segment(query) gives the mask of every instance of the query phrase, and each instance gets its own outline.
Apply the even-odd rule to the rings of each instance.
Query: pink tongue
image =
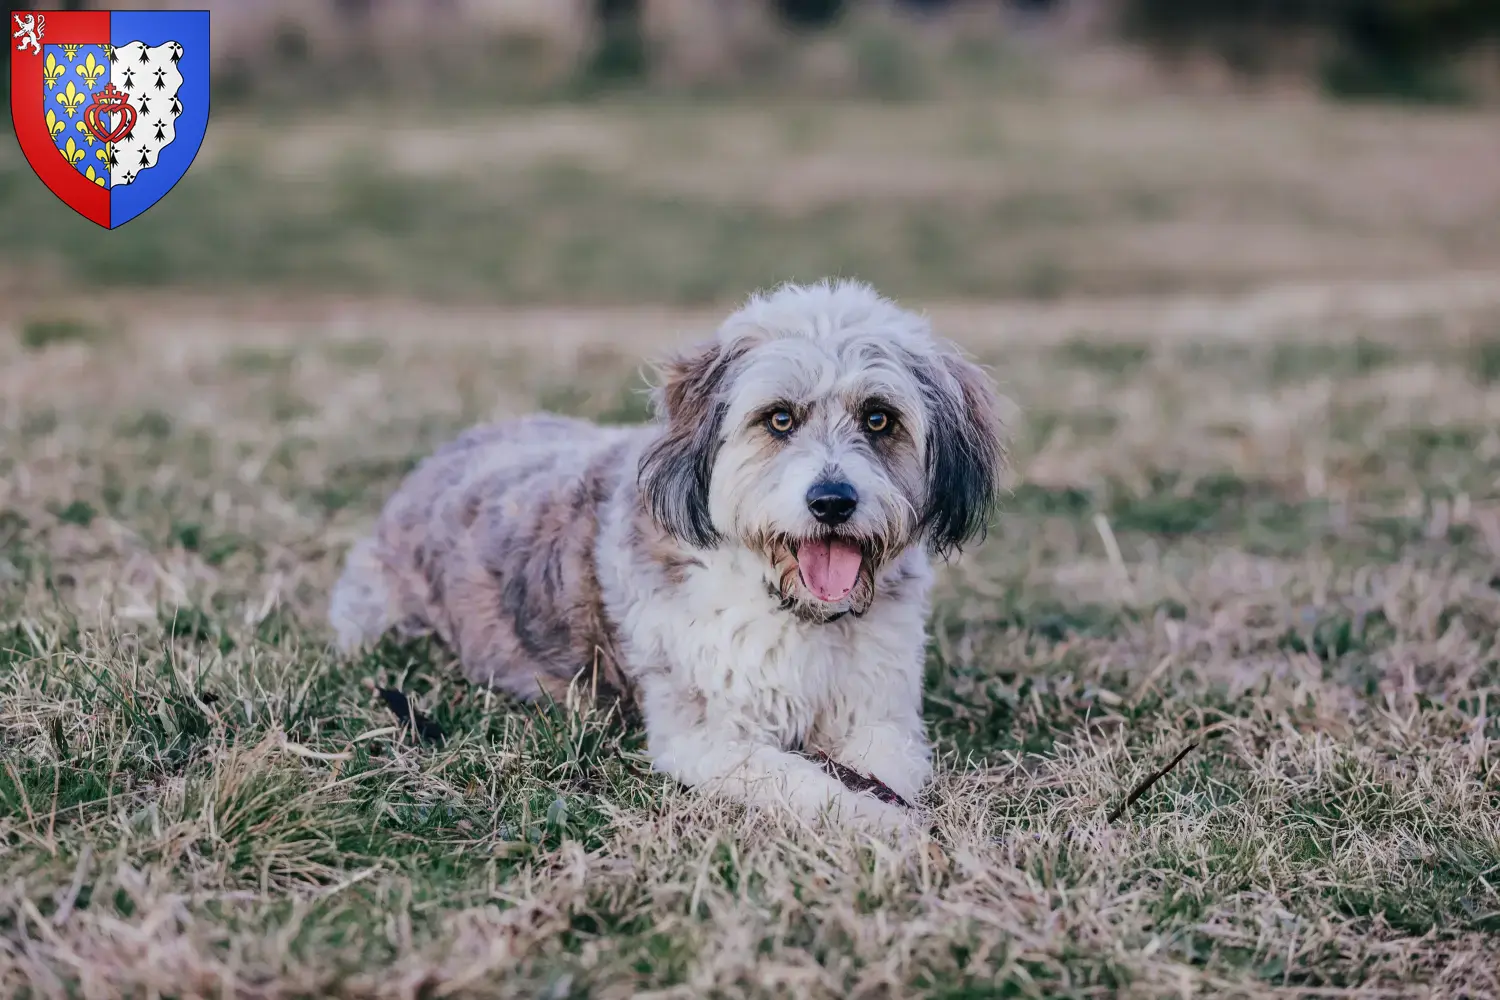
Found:
[[[862,562],[861,548],[851,542],[839,540],[819,540],[803,543],[797,553],[799,570],[803,582],[821,601],[832,602],[841,600],[851,592],[856,582]]]

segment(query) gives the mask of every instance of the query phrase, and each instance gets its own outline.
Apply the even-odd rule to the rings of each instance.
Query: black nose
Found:
[[[821,482],[812,486],[806,494],[806,504],[816,520],[825,525],[838,525],[846,522],[856,509],[858,501],[857,493],[851,484],[840,482]]]

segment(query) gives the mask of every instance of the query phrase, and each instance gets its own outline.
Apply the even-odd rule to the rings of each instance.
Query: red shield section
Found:
[[[23,153],[33,170],[50,190],[78,213],[106,228],[110,228],[110,192],[88,181],[59,154],[45,121],[44,61],[42,55],[28,47],[16,48],[12,37],[11,66],[11,110],[14,130]],[[46,44],[107,44],[110,40],[110,13],[106,11],[37,11],[14,13],[7,36],[21,27],[19,18],[35,14],[41,26],[41,43]]]

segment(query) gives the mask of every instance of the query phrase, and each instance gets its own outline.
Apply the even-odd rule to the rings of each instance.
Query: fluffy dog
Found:
[[[886,829],[905,826],[905,810],[848,788],[796,750],[818,750],[914,801],[932,772],[920,711],[932,553],[946,555],[982,535],[994,506],[1004,454],[996,395],[989,378],[915,316],[856,282],[784,287],[752,298],[704,345],[663,364],[652,426],[611,429],[549,414],[470,430],[418,466],[390,499],[372,536],[355,545],[331,600],[331,618],[342,649],[355,650],[393,627],[405,634],[433,633],[456,650],[466,677],[528,699],[544,694],[560,700],[575,679],[587,690],[606,690],[641,712],[654,765],[689,786],[721,791],[752,805],[787,805],[806,818],[825,816]]]

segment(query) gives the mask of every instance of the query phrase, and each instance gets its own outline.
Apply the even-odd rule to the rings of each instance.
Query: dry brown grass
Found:
[[[1023,409],[1016,490],[990,542],[944,574],[930,664],[928,717],[945,759],[927,800],[937,834],[913,851],[798,828],[690,796],[645,770],[637,737],[567,708],[524,710],[461,685],[441,649],[388,647],[354,662],[331,655],[321,613],[340,556],[412,459],[468,421],[545,405],[612,419],[637,419],[640,358],[706,323],[709,313],[265,306],[240,310],[185,299],[162,320],[122,335],[10,314],[0,337],[0,993],[36,996],[683,996],[1366,995],[1483,996],[1500,994],[1500,660],[1500,282],[1482,275],[1458,281],[1269,290],[1259,296],[1020,306],[936,306],[937,323],[985,358]],[[401,686],[449,733],[439,748],[396,730],[373,685]],[[1113,824],[1105,819],[1131,788],[1192,741],[1200,745]]]

